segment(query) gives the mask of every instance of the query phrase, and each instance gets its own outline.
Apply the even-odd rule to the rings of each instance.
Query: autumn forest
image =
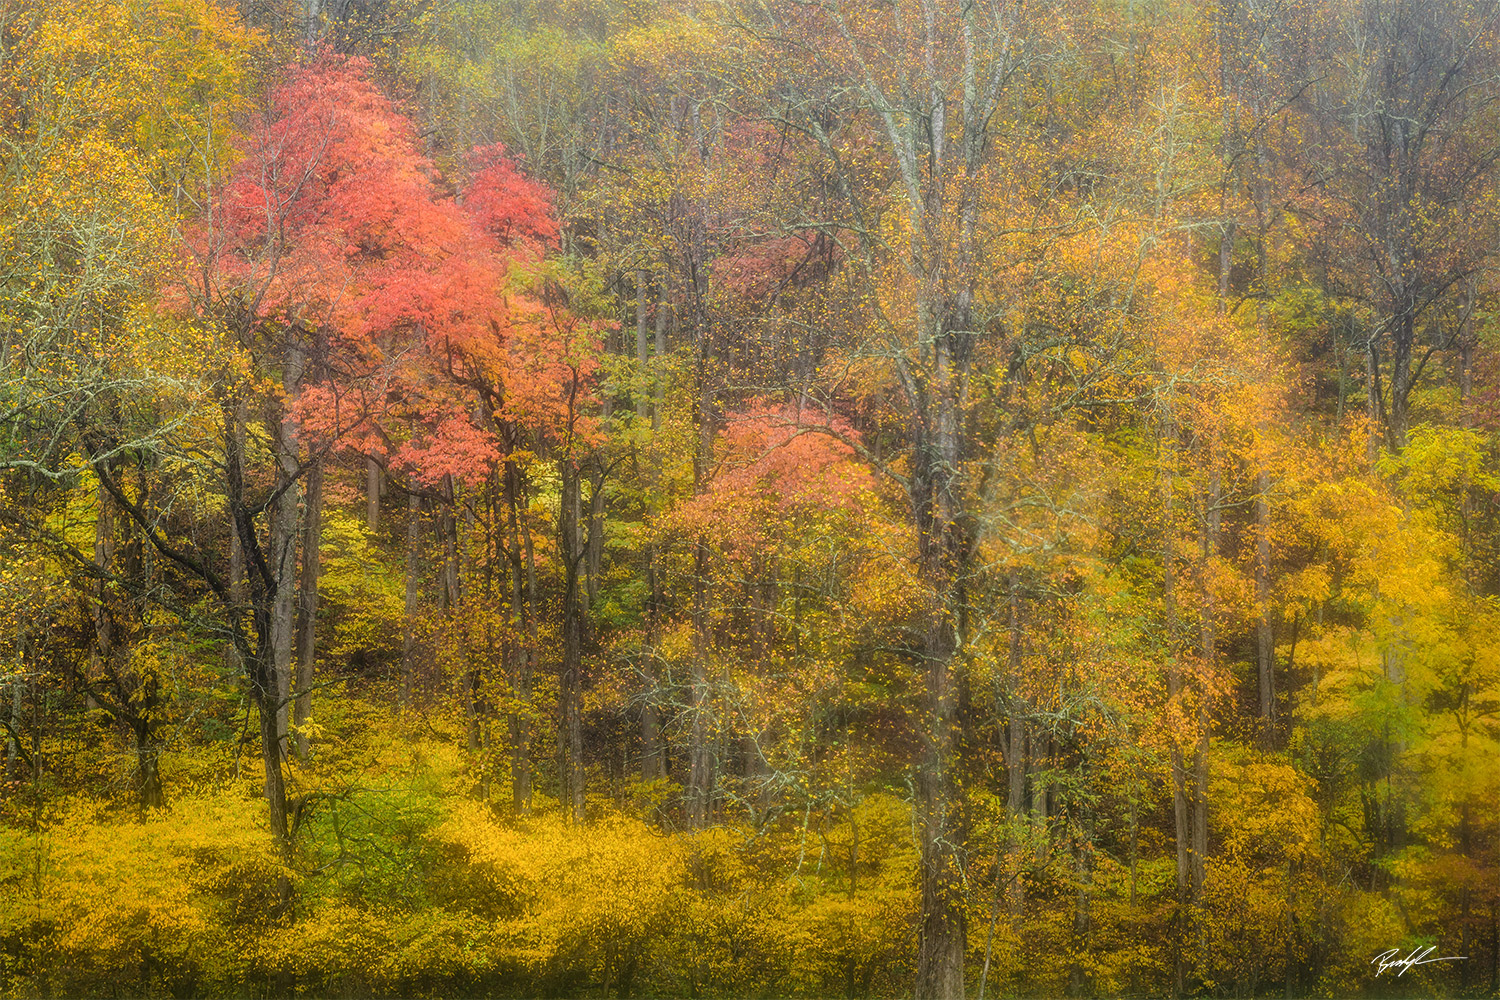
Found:
[[[0,995],[20,997],[1290,997],[1500,995],[1500,4],[1478,0],[0,0]]]

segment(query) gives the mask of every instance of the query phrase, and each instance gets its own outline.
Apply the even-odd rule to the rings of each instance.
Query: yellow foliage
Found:
[[[241,981],[247,969],[236,939],[243,933],[265,925],[274,909],[279,879],[287,875],[275,858],[264,829],[263,808],[258,801],[217,796],[180,799],[174,812],[155,814],[138,823],[122,823],[88,800],[78,800],[56,822],[37,832],[12,827],[0,828],[0,937],[13,943],[26,957],[10,987],[26,994],[50,990],[66,994],[89,991],[105,980],[142,994],[168,990],[207,991]]]

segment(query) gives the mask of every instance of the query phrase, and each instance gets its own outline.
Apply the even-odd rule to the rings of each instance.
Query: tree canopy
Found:
[[[624,0],[5,2],[0,18],[0,990],[15,996],[1197,996],[1498,995],[1500,962],[1500,7],[1466,0],[1023,2],[1016,0]]]

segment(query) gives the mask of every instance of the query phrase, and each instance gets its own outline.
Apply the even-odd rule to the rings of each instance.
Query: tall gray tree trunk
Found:
[[[268,685],[272,668],[270,662],[266,661],[256,665],[254,669],[265,681],[253,686],[252,693],[259,712],[265,781],[264,792],[269,806],[272,831],[284,849],[290,846],[284,777],[282,769],[283,758],[281,734],[277,723],[274,698],[275,690]]]
[[[231,521],[228,527],[229,537],[228,589],[232,617],[239,614],[245,603],[247,595],[245,555],[245,547],[231,513]],[[247,403],[242,398],[234,408],[229,432],[234,444],[234,456],[243,455],[248,411]],[[228,645],[227,664],[231,669],[246,670],[238,649],[232,641]]]
[[[641,732],[643,748],[641,771],[642,780],[648,782],[664,778],[667,772],[665,750],[662,739],[658,681],[655,664],[656,646],[660,633],[660,620],[662,597],[659,573],[660,550],[653,540],[646,554],[646,568],[650,597],[647,624],[647,643],[642,655],[646,685],[641,712]],[[667,354],[667,333],[670,308],[666,293],[666,273],[657,294],[654,324],[654,352],[649,368],[652,398],[651,416],[653,432],[660,430],[665,390],[665,374],[663,370]],[[653,458],[652,477],[659,473],[659,458]]]
[[[1415,305],[1402,311],[1391,325],[1391,372],[1389,382],[1389,404],[1387,442],[1394,451],[1402,451],[1407,443],[1410,422],[1410,397],[1414,384],[1414,375],[1412,365],[1412,352],[1415,336]]]
[[[668,321],[671,309],[664,284],[657,305],[654,334],[655,340],[654,363],[652,367],[653,388],[652,425],[653,431],[659,430],[664,400],[665,386],[665,375],[663,368],[667,355],[667,343]]]
[[[597,603],[601,576],[604,547],[604,525],[606,469],[601,462],[595,461],[590,479],[590,492],[586,526],[581,533],[584,544],[584,606],[586,614]]]
[[[1175,535],[1175,478],[1177,470],[1177,427],[1169,420],[1161,434],[1161,489],[1164,526],[1162,539],[1164,644],[1167,658],[1168,698],[1174,702],[1180,699],[1182,692],[1182,673],[1177,636],[1179,627],[1176,588],[1177,561]],[[1180,732],[1172,735],[1171,765],[1172,808],[1176,862],[1177,907],[1173,939],[1174,995],[1181,996],[1185,988],[1185,958],[1182,948],[1188,929],[1190,889],[1190,828],[1187,797],[1187,778]]]
[[[691,671],[689,771],[686,793],[686,818],[690,829],[701,829],[710,822],[717,779],[713,698],[708,678],[711,649],[708,590],[711,556],[708,538],[700,536],[695,540],[692,609],[691,613],[694,645]],[[699,394],[696,402],[697,446],[694,463],[694,493],[700,496],[707,491],[713,465],[715,434],[715,398],[710,382],[711,345],[702,311],[702,288],[694,288],[694,298]]]
[[[691,719],[688,784],[686,791],[686,818],[689,829],[701,829],[708,824],[712,807],[712,796],[716,781],[716,764],[712,744],[712,703],[707,667],[709,654],[707,607],[708,545],[701,537],[695,544],[693,607],[694,652],[691,671],[690,707]]]
[[[964,856],[965,818],[956,727],[965,666],[967,590],[976,571],[966,496],[964,440],[974,327],[973,305],[978,273],[977,225],[984,188],[986,150],[997,109],[1019,62],[1021,5],[1007,2],[946,8],[935,0],[873,8],[830,0],[818,8],[841,37],[848,75],[831,81],[822,96],[831,102],[849,101],[850,114],[870,114],[876,152],[886,169],[877,194],[848,164],[817,114],[800,120],[822,149],[835,186],[857,221],[869,217],[868,197],[900,197],[905,232],[899,249],[862,235],[863,263],[873,271],[899,266],[912,303],[910,315],[890,324],[872,356],[888,361],[901,388],[909,428],[907,498],[917,544],[924,617],[916,664],[921,683],[921,757],[913,762],[920,849],[921,906],[915,984],[917,1000],[963,1000],[967,938]],[[795,59],[810,45],[828,45],[829,37],[815,34],[791,40],[784,52]],[[893,22],[878,27],[886,37],[868,38],[871,20],[889,13]],[[896,52],[880,46],[892,40],[910,47]]]
[[[380,505],[382,485],[382,468],[374,458],[366,458],[366,526],[372,535],[378,530],[380,513]]]
[[[1089,996],[1090,976],[1086,965],[1081,959],[1091,951],[1092,918],[1091,905],[1094,859],[1093,826],[1088,805],[1080,806],[1080,819],[1074,847],[1074,864],[1075,896],[1072,933],[1072,952],[1075,957],[1069,964],[1069,995],[1074,996]]]
[[[1274,671],[1274,632],[1269,611],[1270,591],[1270,538],[1269,475],[1263,463],[1257,472],[1257,493],[1254,505],[1256,536],[1255,585],[1258,612],[1256,630],[1257,670],[1259,693],[1259,714],[1264,746],[1270,747],[1274,738],[1276,711]]]
[[[958,694],[955,660],[963,624],[960,617],[965,601],[962,573],[967,563],[967,541],[960,523],[956,476],[960,463],[959,418],[952,351],[956,342],[939,317],[952,310],[931,308],[936,303],[924,302],[919,309],[919,329],[933,329],[931,382],[922,411],[914,422],[913,470],[908,487],[918,535],[918,564],[928,603],[922,654],[925,660],[924,748],[915,779],[920,825],[922,916],[919,935],[916,992],[917,998],[961,998],[964,994],[964,959],[967,937],[963,863],[960,853],[966,829],[954,776]],[[964,330],[967,316],[954,317]]]
[[[271,626],[271,661],[274,683],[272,707],[277,737],[284,755],[287,751],[290,714],[292,668],[294,651],[297,572],[297,548],[300,514],[300,489],[299,424],[295,408],[300,393],[306,358],[301,348],[292,341],[287,348],[283,376],[286,403],[281,415],[276,443],[276,454],[280,475],[278,486],[281,494],[273,507],[269,551],[275,586],[275,594]],[[295,337],[298,332],[290,330],[289,337]]]
[[[138,804],[143,809],[160,809],[165,803],[159,765],[160,743],[148,718],[137,716],[132,729],[136,762],[136,788]]]
[[[525,491],[520,472],[512,462],[507,461],[503,470],[510,568],[512,619],[516,629],[516,638],[511,642],[512,658],[510,679],[518,708],[509,714],[512,798],[514,811],[522,816],[530,811],[532,793],[531,742],[531,716],[532,683],[537,635],[534,604],[535,586],[534,558],[528,524],[519,514],[524,505]]]
[[[640,772],[641,780],[645,782],[655,781],[665,776],[665,764],[662,749],[660,712],[657,706],[656,682],[653,671],[648,675],[647,686],[641,710],[641,735],[643,747]]]
[[[91,654],[91,680],[99,678],[104,672],[115,647],[113,628],[107,607],[108,585],[102,578],[96,585],[92,614],[95,636],[94,647]],[[94,564],[102,573],[110,570],[114,555],[114,528],[112,501],[101,481],[96,492],[97,514],[94,549]],[[88,698],[90,708],[96,707],[91,693]]]
[[[6,775],[9,782],[18,782],[23,772],[24,760],[20,742],[20,735],[24,726],[23,717],[25,680],[20,668],[10,676],[8,685],[10,698],[9,713],[9,725],[6,743]]]
[[[1007,770],[1007,815],[1013,832],[1006,851],[1010,856],[1007,866],[1013,870],[1007,895],[1007,908],[1012,918],[1019,918],[1024,908],[1024,889],[1019,875],[1021,846],[1015,837],[1026,811],[1025,788],[1027,770],[1025,747],[1025,703],[1021,691],[1021,669],[1023,661],[1023,617],[1018,573],[1011,571],[1009,581],[1010,629],[1008,662],[1009,710],[1006,756]]]
[[[442,602],[445,608],[454,609],[459,607],[462,595],[461,552],[458,536],[458,525],[455,484],[451,474],[445,474],[442,482],[443,504],[442,515],[439,522],[443,555],[442,570]]]
[[[233,638],[249,681],[251,699],[258,713],[265,779],[264,794],[268,807],[271,828],[283,853],[289,856],[290,847],[283,768],[283,747],[276,719],[278,702],[274,647],[276,605],[280,594],[273,568],[275,561],[271,552],[263,560],[253,514],[247,503],[244,470],[244,410],[241,405],[233,412],[225,412],[224,441],[227,496],[232,527],[239,537],[243,550],[256,556],[248,561],[252,568],[243,581],[244,603],[231,597],[229,612]],[[290,899],[290,881],[283,876],[277,880],[282,904]],[[116,487],[111,486],[111,494],[119,498]],[[244,626],[247,611],[249,618],[248,631]]]
[[[648,308],[647,297],[650,283],[648,272],[641,269],[636,271],[636,331],[635,350],[639,376],[642,380],[640,391],[636,394],[635,411],[638,420],[643,421],[647,418],[650,407],[649,403],[651,395],[649,383],[650,363],[648,344]]]
[[[320,460],[307,473],[306,513],[303,537],[301,576],[298,598],[298,634],[296,654],[296,699],[294,705],[293,723],[297,729],[296,748],[298,755],[305,758],[309,749],[308,737],[302,729],[311,717],[311,690],[315,681],[316,625],[320,563],[324,467]]]
[[[401,670],[400,698],[403,706],[409,704],[413,695],[416,666],[416,635],[420,565],[419,556],[421,511],[419,498],[414,490],[408,493],[408,516],[407,520],[404,607],[404,628]]]
[[[317,44],[320,36],[320,16],[322,5],[322,0],[304,0],[303,7],[303,23],[304,46],[307,51],[311,52]]]
[[[1209,492],[1206,499],[1203,535],[1201,580],[1202,602],[1201,638],[1204,676],[1200,680],[1197,703],[1197,743],[1194,755],[1194,791],[1192,837],[1192,894],[1195,905],[1201,901],[1205,889],[1207,848],[1208,764],[1210,728],[1209,697],[1212,686],[1210,680],[1217,667],[1217,601],[1212,585],[1212,567],[1219,550],[1222,518],[1220,508],[1222,497],[1221,476],[1216,464],[1210,474]],[[1215,455],[1210,450],[1208,460],[1215,463]]]
[[[1380,344],[1377,325],[1369,334],[1366,341],[1367,414],[1372,428],[1386,428],[1386,410],[1381,375]],[[1378,435],[1372,433],[1368,445],[1368,456],[1372,462],[1378,455],[1380,442]]]
[[[585,821],[585,776],[582,739],[582,685],[584,625],[584,597],[579,579],[587,553],[580,536],[581,472],[570,459],[563,459],[559,464],[562,491],[559,524],[559,546],[564,568],[564,585],[562,609],[562,636],[563,644],[559,683],[564,800],[576,825]]]

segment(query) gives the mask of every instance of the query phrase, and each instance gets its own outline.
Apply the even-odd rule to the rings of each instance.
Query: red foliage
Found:
[[[520,174],[512,161],[506,158],[504,147],[498,143],[474,149],[469,158],[470,180],[463,198],[464,208],[482,228],[506,246],[540,250],[553,246],[559,237],[559,229],[554,212],[552,192],[543,185]]]
[[[244,303],[256,324],[300,332],[301,339],[321,344],[323,365],[297,404],[306,432],[367,454],[386,455],[421,480],[482,478],[501,456],[501,443],[485,413],[546,433],[564,423],[572,429],[592,372],[575,323],[556,310],[505,291],[516,261],[533,262],[557,240],[558,226],[549,189],[519,173],[498,145],[476,150],[469,160],[472,179],[460,202],[441,190],[434,165],[420,152],[416,129],[367,78],[368,63],[326,53],[308,65],[293,67],[274,93],[247,151],[220,194],[214,225],[197,234],[193,248],[210,262],[205,298]]]
[[[1473,361],[1472,381],[1474,391],[1468,403],[1470,419],[1479,427],[1493,432],[1500,429],[1500,352],[1482,343],[1476,349]]]
[[[670,520],[679,531],[706,534],[727,551],[741,555],[765,551],[775,544],[778,525],[787,529],[800,519],[821,514],[857,515],[866,508],[874,480],[867,467],[857,459],[850,442],[859,440],[856,432],[840,419],[816,411],[760,406],[729,415],[719,441],[720,461],[706,492],[678,507]]]
[[[715,270],[723,285],[753,302],[760,302],[788,288],[801,288],[816,283],[833,271],[842,257],[837,242],[822,233],[803,232],[796,234],[770,238],[747,244],[717,262]]]
[[[730,490],[766,489],[786,508],[808,505],[828,509],[859,509],[859,494],[873,485],[870,474],[855,458],[855,450],[847,441],[857,441],[858,434],[842,420],[817,411],[760,406],[729,416],[722,438],[725,455],[715,479],[716,486]]]

